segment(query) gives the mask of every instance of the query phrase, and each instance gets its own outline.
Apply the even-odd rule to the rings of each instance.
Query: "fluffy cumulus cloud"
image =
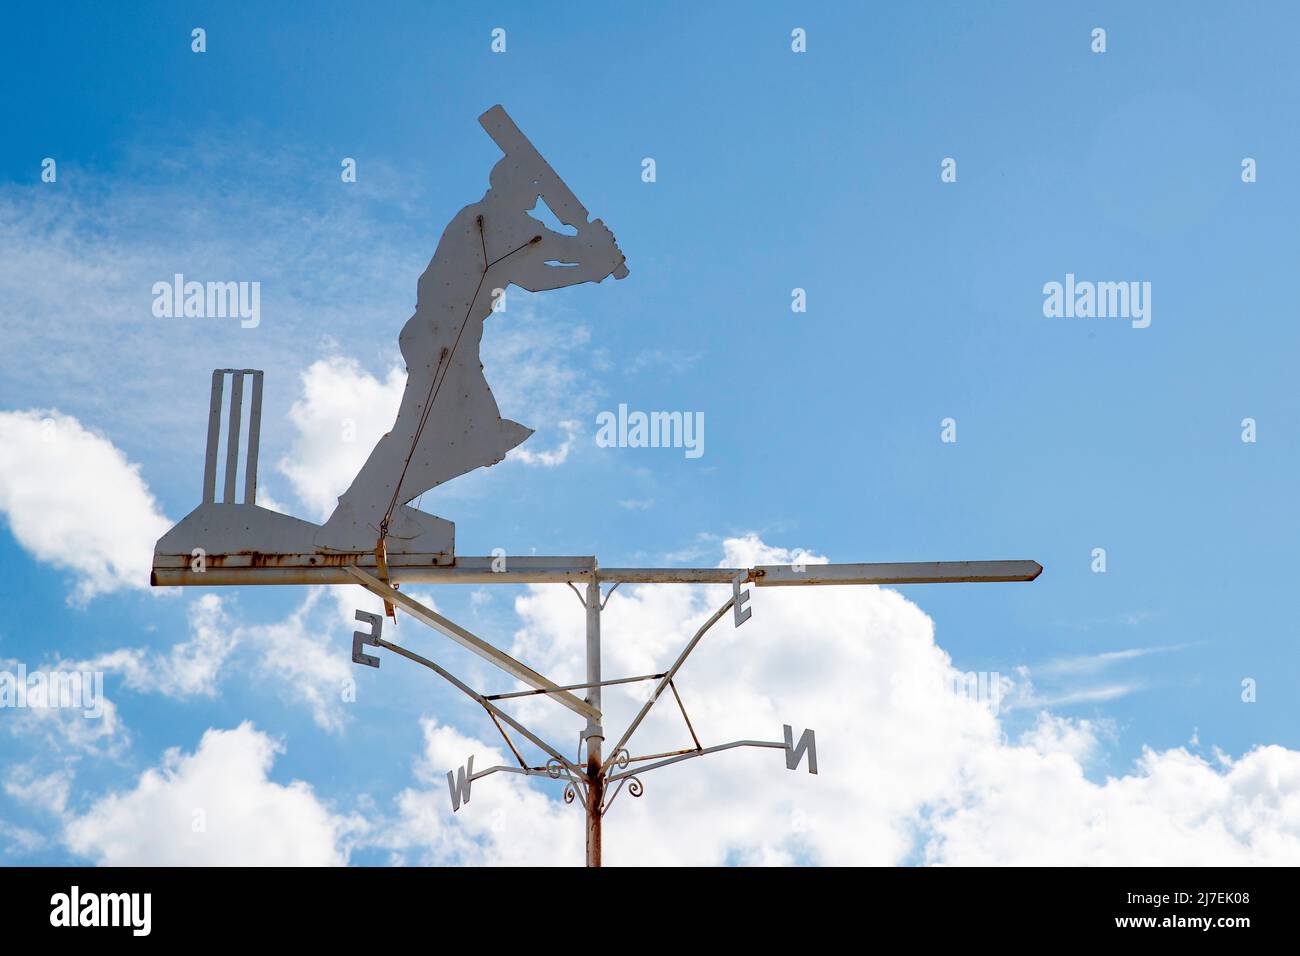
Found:
[[[359,624],[340,622],[332,616],[330,603],[321,601],[323,589],[313,589],[298,608],[282,621],[270,624],[249,626],[239,630],[240,637],[259,649],[259,669],[275,680],[286,698],[304,703],[310,708],[315,723],[325,731],[340,732],[344,725],[344,690],[351,680],[354,666],[350,659],[351,633]]]
[[[815,728],[820,775],[786,771],[782,750],[737,749],[646,773],[643,799],[620,795],[605,826],[606,862],[664,864],[975,864],[1300,863],[1300,753],[1277,747],[1260,747],[1235,760],[1220,754],[1210,761],[1181,748],[1146,752],[1128,774],[1093,783],[1084,771],[1107,742],[1105,726],[1042,714],[1033,728],[1012,741],[988,706],[950,689],[960,682],[925,613],[897,592],[873,587],[752,590],[753,618],[737,630],[728,615],[705,637],[676,682],[704,745],[743,739],[782,740],[782,724]],[[502,760],[501,748],[429,721],[417,774],[422,784],[401,794],[398,856],[429,862],[581,862],[581,811],[559,802],[561,783],[527,784],[515,775],[496,774],[475,784],[471,803],[452,816],[445,773],[475,753],[477,769]],[[650,674],[667,666],[693,632],[729,595],[725,588],[622,587],[610,602],[604,618],[604,668],[608,675]],[[581,610],[567,588],[536,587],[516,603],[521,625],[512,651],[559,681],[582,674]],[[669,695],[632,740],[634,756],[690,747],[690,735]],[[578,727],[559,707],[529,698],[515,711],[555,742],[574,741]],[[795,555],[752,538],[727,540],[723,567],[789,563]],[[611,746],[642,700],[634,686],[605,689],[608,742]]]
[[[568,806],[537,789],[528,786],[520,774],[496,773],[471,786],[470,799],[454,817],[450,812],[447,769],[463,766],[472,754],[476,772],[496,765],[512,765],[514,759],[497,748],[430,719],[423,720],[424,748],[413,769],[420,786],[406,788],[397,796],[394,820],[375,844],[393,852],[393,861],[435,865],[557,865],[575,862],[574,848],[583,846],[583,818],[574,806]]]
[[[63,836],[71,850],[101,865],[339,865],[347,862],[350,842],[364,825],[359,817],[339,815],[319,799],[309,785],[297,780],[284,785],[269,779],[279,744],[246,722],[233,729],[206,731],[193,754],[169,749],[160,766],[143,772],[133,790],[100,798],[85,813],[67,818]]]
[[[815,730],[819,775],[787,770],[782,749],[739,748],[641,774],[645,796],[620,793],[605,826],[605,861],[610,864],[1227,864],[1300,862],[1300,753],[1268,745],[1235,757],[1186,749],[1146,750],[1126,773],[1102,778],[1088,772],[1112,736],[1107,724],[1040,713],[1035,723],[1013,739],[988,705],[952,689],[962,683],[922,610],[894,590],[857,587],[816,589],[751,588],[752,619],[737,629],[728,613],[708,632],[675,682],[704,746],[736,740],[782,741],[784,724]],[[373,825],[321,802],[307,783],[271,780],[278,742],[246,723],[232,730],[208,730],[192,754],[172,749],[127,792],[72,802],[65,777],[10,774],[5,788],[13,798],[37,799],[61,815],[63,841],[74,851],[99,863],[343,863],[358,846],[382,852],[395,864],[580,864],[583,812],[561,800],[564,783],[498,772],[473,784],[471,800],[452,814],[446,774],[473,756],[476,770],[515,762],[489,722],[477,716],[452,724],[427,717],[408,785],[380,809],[367,806]],[[323,729],[343,727],[339,690],[350,672],[342,639],[333,650],[319,635],[351,628],[357,597],[318,590],[281,623],[231,627],[233,644],[258,645],[279,685],[305,698]],[[729,593],[728,587],[624,587],[611,598],[604,616],[604,669],[610,676],[661,672]],[[582,609],[568,588],[538,585],[518,597],[512,653],[563,683],[583,674]],[[214,597],[193,606],[191,636],[153,687],[202,693],[211,681],[209,663],[225,654],[225,643],[205,644],[204,630],[230,627]],[[633,756],[689,748],[691,735],[671,695],[664,696],[629,745]],[[543,698],[522,698],[508,708],[567,754],[573,751],[581,721]],[[613,745],[644,699],[647,683],[605,688],[607,746]],[[796,555],[751,537],[724,541],[722,566],[790,563]],[[76,815],[59,808],[90,806]]]
[[[312,363],[301,375],[301,393],[290,409],[288,418],[296,431],[293,445],[278,466],[310,513],[307,517],[323,520],[333,511],[338,497],[350,484],[379,438],[392,427],[406,380],[404,368],[391,367],[382,380],[362,369],[354,359],[335,356]]]
[[[163,654],[140,648],[114,650],[84,662],[62,665],[67,669],[82,671],[120,672],[127,687],[140,692],[152,692],[174,697],[213,696],[224,665],[239,642],[240,634],[231,624],[223,609],[220,597],[206,593],[193,601],[188,612],[190,637]]]
[[[939,690],[950,662],[933,641],[931,621],[897,592],[877,588],[751,589],[753,618],[737,629],[728,613],[705,637],[675,682],[704,746],[739,740],[782,741],[784,724],[816,730],[820,775],[787,771],[782,750],[745,748],[699,758],[644,775],[645,797],[620,796],[605,832],[609,862],[686,863],[893,863],[909,856],[921,808],[945,796],[970,750],[997,740],[997,719],[977,703]],[[604,671],[613,676],[662,672],[698,627],[730,596],[729,587],[624,587],[610,601],[604,619]],[[568,589],[535,588],[515,606],[523,622],[514,651],[562,681],[583,673],[580,610]],[[634,756],[691,747],[691,737],[671,696],[665,695],[629,745]],[[607,745],[612,746],[641,704],[647,684],[606,689]],[[724,566],[789,563],[794,557],[751,538],[726,542]],[[540,699],[520,709],[558,740],[572,740],[577,732]]]
[[[117,756],[130,744],[130,734],[120,718],[117,706],[104,692],[103,675],[62,664],[34,667],[15,659],[0,659],[0,708],[5,712],[0,727],[24,748],[49,755],[86,755]]]
[[[1260,865],[1295,865],[1300,862],[1300,753],[1275,746],[1258,747],[1236,760],[1220,754],[1213,763],[1180,747],[1160,752],[1145,750],[1131,774],[1094,783],[1084,778],[1079,761],[1068,746],[1058,751],[1041,739],[983,750],[971,762],[968,781],[944,812],[935,815],[925,852],[926,860],[961,865]]]
[[[76,418],[53,411],[29,410],[0,413],[0,507],[17,542],[39,560],[74,573],[77,582],[74,597],[80,601],[121,588],[147,588],[154,543],[170,526],[135,465],[107,438],[83,426]]]
[[[192,601],[188,610],[188,637],[164,651],[141,647],[120,648],[80,661],[60,661],[49,669],[62,674],[119,675],[124,686],[133,692],[177,698],[214,697],[219,693],[221,682],[232,670],[249,662],[236,656],[240,648],[249,649],[257,664],[257,685],[296,705],[306,705],[318,727],[331,732],[341,732],[345,723],[344,692],[351,676],[350,633],[356,626],[351,614],[357,605],[381,610],[380,600],[336,591],[336,601],[321,601],[325,589],[313,588],[284,618],[267,622],[243,622],[217,594],[203,594]],[[104,717],[87,723],[78,712],[68,714],[58,726],[72,742],[93,743],[122,732],[113,703],[103,697]],[[79,729],[82,722],[97,730]]]

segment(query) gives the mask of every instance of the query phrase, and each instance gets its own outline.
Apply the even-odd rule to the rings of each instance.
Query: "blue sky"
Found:
[[[1035,584],[906,588],[956,668],[1016,677],[1021,695],[992,732],[1014,742],[1050,715],[1097,735],[1084,771],[1095,784],[1132,773],[1145,750],[1238,758],[1263,745],[1300,749],[1289,553],[1300,513],[1289,486],[1300,456],[1291,235],[1297,211],[1295,11],[1288,5],[879,4],[568,4],[558,11],[522,4],[275,5],[78,5],[10,10],[2,48],[8,89],[0,129],[1,412],[56,409],[119,449],[172,522],[198,503],[209,370],[224,366],[266,369],[263,487],[286,511],[319,519],[279,462],[310,447],[302,375],[378,387],[391,372],[417,279],[449,218],[481,195],[498,152],[475,119],[499,101],[621,244],[631,277],[529,297],[490,321],[484,361],[504,414],[537,429],[530,450],[570,449],[556,467],[511,461],[428,494],[422,507],[456,521],[459,552],[596,554],[604,564],[718,564],[730,538],[847,561],[1036,558],[1047,569]],[[304,781],[335,816],[383,817],[418,780],[424,717],[490,743],[490,728],[446,690],[396,665],[357,675],[360,702],[331,719],[263,671],[252,630],[285,621],[306,595],[271,589],[220,593],[225,632],[246,634],[205,693],[134,689],[112,668],[105,683],[130,739],[92,751],[19,733],[0,734],[11,785],[0,796],[0,819],[16,834],[4,862],[110,861],[85,824],[111,793],[133,793],[169,747],[193,754],[205,731],[251,723],[281,746],[268,785]],[[34,667],[139,647],[159,656],[189,636],[198,594],[158,595],[118,581],[87,600],[71,600],[84,565],[0,531],[0,658]],[[150,284],[174,275],[262,282],[261,326],[153,318]],[[706,453],[595,447],[595,413],[618,406],[704,412]],[[1044,317],[1042,285],[1070,274],[1097,281],[1150,281],[1152,323]],[[548,632],[506,593],[428,592],[441,609],[505,640]],[[349,626],[328,595],[303,616],[313,648],[346,660]],[[371,835],[348,844],[350,862],[477,860],[445,848],[393,847]],[[22,794],[34,779],[68,783],[58,812]],[[93,517],[111,510],[88,477],[73,499]],[[799,632],[771,636],[771,653],[799,660]],[[841,700],[845,735],[875,714]],[[921,798],[899,813],[904,831],[931,812]],[[795,838],[789,862],[830,859]],[[751,862],[742,833],[718,858]],[[720,782],[730,768],[702,763],[690,772]],[[341,158],[357,159],[358,182],[340,182]],[[207,29],[207,53],[190,52],[193,27]],[[42,158],[57,159],[58,181],[41,183]],[[957,182],[939,181],[944,157],[957,159]],[[807,30],[807,53],[791,52],[792,28]],[[1242,183],[1242,158],[1257,160],[1258,182]],[[1258,421],[1258,442],[1240,440],[1244,417]],[[922,859],[921,844],[897,850],[895,863]],[[790,310],[794,287],[807,290],[807,313]],[[957,443],[939,441],[946,417],[957,420]],[[29,468],[11,442],[7,475]],[[1091,572],[1093,548],[1106,549],[1107,573]],[[506,53],[489,50],[494,27],[506,29]],[[1242,703],[1242,679],[1257,680],[1257,702]],[[1106,53],[1089,50],[1096,26],[1107,30]],[[643,158],[656,160],[656,182],[641,181]]]

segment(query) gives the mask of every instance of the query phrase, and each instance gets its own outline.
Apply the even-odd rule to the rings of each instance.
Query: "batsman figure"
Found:
[[[398,341],[409,375],[395,424],[381,439],[315,539],[316,547],[332,551],[373,551],[382,542],[388,552],[453,554],[453,523],[411,508],[408,503],[424,492],[473,469],[497,463],[532,434],[532,429],[503,418],[483,372],[479,351],[484,324],[498,296],[511,284],[533,292],[627,276],[624,258],[610,232],[599,219],[591,221],[583,207],[499,105],[480,116],[480,122],[506,154],[491,171],[489,189],[481,200],[462,209],[446,228],[431,261],[419,280],[415,313],[404,326]],[[578,231],[574,236],[549,230],[529,214],[542,198],[560,221]]]

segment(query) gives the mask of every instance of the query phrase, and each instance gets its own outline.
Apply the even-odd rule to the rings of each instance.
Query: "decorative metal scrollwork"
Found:
[[[582,790],[582,782],[563,762],[555,758],[550,758],[545,765],[545,773],[552,779],[565,779],[566,784],[562,796],[565,804],[572,804],[575,800],[579,800],[585,808],[587,802]]]
[[[609,792],[602,808],[602,813],[610,808],[625,786],[633,797],[641,797],[644,791],[644,786],[638,778],[629,774],[619,776],[617,786]],[[620,767],[626,767],[630,761],[626,759],[626,751],[621,751],[621,762],[617,761]]]

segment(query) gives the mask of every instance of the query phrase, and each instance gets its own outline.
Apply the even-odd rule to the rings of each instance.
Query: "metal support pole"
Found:
[[[586,745],[588,793],[586,839],[586,866],[601,867],[601,813],[604,777],[602,767],[603,728],[601,718],[589,716],[584,735]],[[600,589],[597,577],[594,573],[586,586],[586,640],[587,680],[590,685],[585,699],[599,714],[601,706],[601,647],[600,624],[601,604]]]

